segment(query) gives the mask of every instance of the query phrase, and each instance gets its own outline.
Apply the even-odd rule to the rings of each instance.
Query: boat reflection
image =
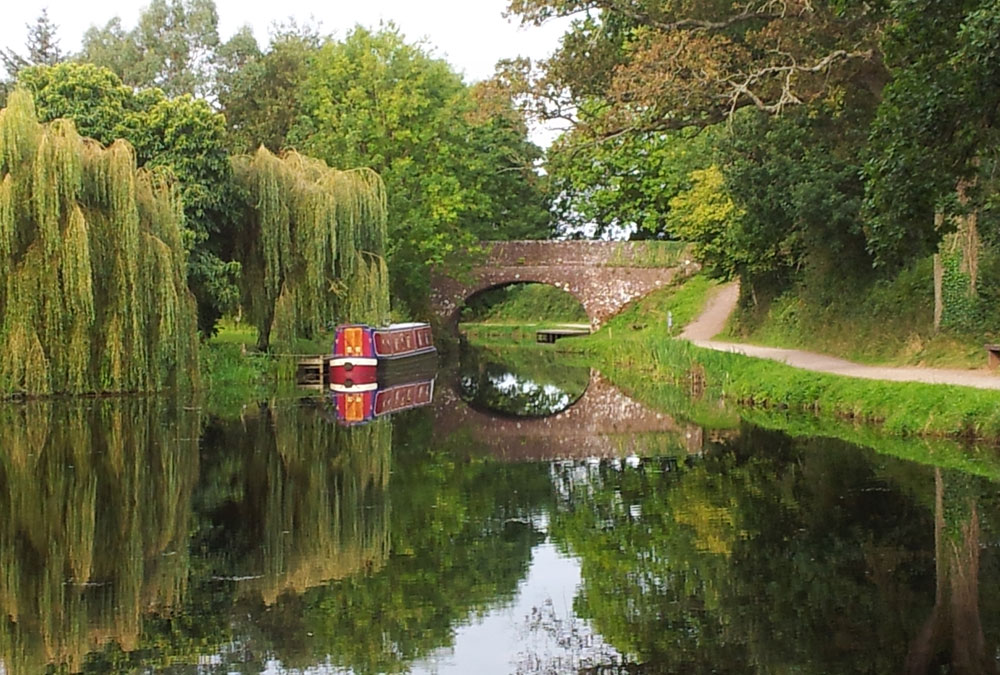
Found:
[[[427,405],[433,402],[434,389],[437,367],[436,355],[428,357],[412,357],[398,363],[392,363],[380,372],[377,382],[359,384],[329,383],[330,398],[338,423],[347,426],[362,425],[383,416]]]

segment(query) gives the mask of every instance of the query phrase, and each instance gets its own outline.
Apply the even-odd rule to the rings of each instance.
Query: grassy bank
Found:
[[[844,287],[816,284],[795,287],[769,302],[763,302],[754,309],[738,311],[727,332],[727,337],[740,341],[769,346],[804,349],[838,356],[860,363],[966,368],[983,368],[987,362],[982,344],[997,341],[1000,318],[991,303],[984,300],[970,301],[959,292],[959,303],[948,304],[942,331],[933,327],[934,298],[932,261],[926,258],[893,278],[860,286],[845,280]],[[994,275],[990,273],[981,284],[988,284]]]
[[[472,323],[507,323],[518,322],[541,323],[545,322],[568,323],[588,323],[588,317],[580,302],[568,292],[554,286],[538,283],[523,283],[510,285],[485,291],[471,298],[462,310],[461,321]]]
[[[284,390],[293,390],[295,385],[294,379],[299,355],[328,353],[330,349],[330,337],[322,336],[311,342],[301,341],[294,346],[294,353],[261,353],[256,348],[257,334],[255,329],[245,324],[223,321],[220,325],[218,333],[205,343],[201,350],[202,385],[208,396],[224,407],[227,402],[243,402],[249,399],[262,399]]]
[[[993,443],[971,443],[957,439],[935,438],[906,438],[891,434],[883,427],[814,414],[812,410],[807,411],[726,404],[709,395],[691,391],[689,379],[686,389],[664,379],[654,380],[632,368],[610,367],[601,373],[629,396],[653,409],[698,424],[710,432],[725,432],[739,428],[744,421],[758,427],[784,432],[793,437],[833,438],[887,455],[926,465],[959,470],[1000,482],[1000,455]]]
[[[807,411],[824,416],[878,425],[883,432],[895,436],[954,437],[1000,441],[1000,396],[995,392],[952,386],[872,381],[799,370],[780,363],[694,347],[688,343],[670,339],[662,320],[668,310],[675,314],[675,331],[698,313],[708,289],[707,282],[696,277],[683,286],[654,293],[621,314],[595,335],[562,345],[562,349],[582,350],[595,359],[595,366],[610,372],[628,371],[643,379],[675,385],[714,398],[722,398],[754,409]]]

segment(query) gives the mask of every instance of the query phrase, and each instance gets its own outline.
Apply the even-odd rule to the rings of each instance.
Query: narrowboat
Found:
[[[332,400],[338,423],[347,426],[364,424],[382,416],[430,404],[433,400],[434,378],[382,387],[375,383],[347,386],[335,384],[330,385]]]
[[[430,324],[425,323],[402,323],[379,328],[356,324],[339,326],[335,331],[332,356],[329,361],[328,375],[330,383],[346,387],[377,383],[379,366],[395,361],[436,352],[433,342]]]

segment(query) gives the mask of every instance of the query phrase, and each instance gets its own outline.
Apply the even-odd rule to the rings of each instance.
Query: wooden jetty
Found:
[[[589,327],[579,325],[545,329],[540,329],[536,331],[536,341],[540,343],[554,343],[558,340],[564,338],[590,335],[591,332]]]
[[[299,357],[297,363],[296,379],[298,384],[304,387],[320,389],[324,389],[327,379],[327,357],[322,355],[314,356]]]

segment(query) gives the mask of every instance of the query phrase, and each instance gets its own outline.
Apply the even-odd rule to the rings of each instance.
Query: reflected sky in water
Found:
[[[566,365],[557,353],[525,350],[514,361],[495,351],[466,345],[461,351],[458,373],[458,388],[461,399],[477,410],[515,417],[544,417],[557,414],[567,409],[584,394],[590,379],[590,368]]]

